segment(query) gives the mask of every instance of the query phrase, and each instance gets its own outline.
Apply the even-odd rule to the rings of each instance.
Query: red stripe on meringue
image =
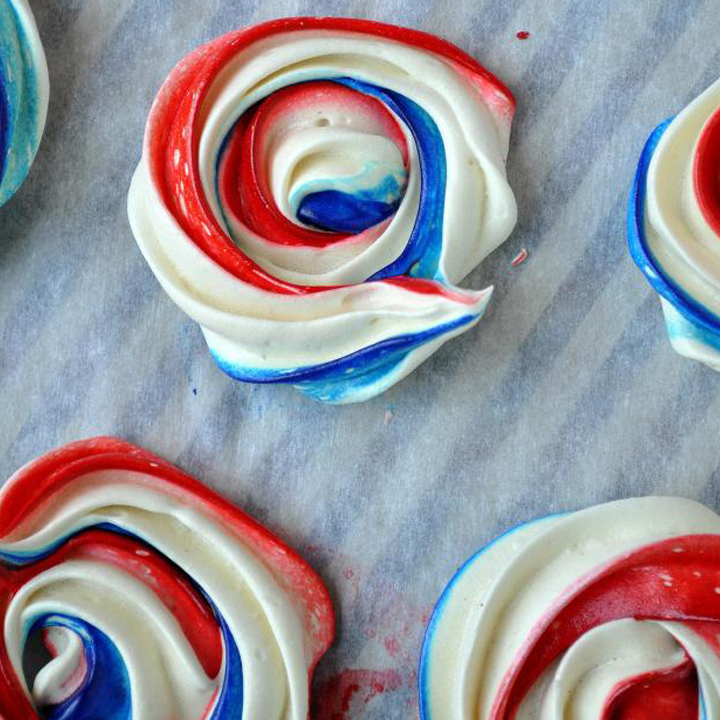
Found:
[[[221,198],[239,221],[268,242],[284,245],[301,245],[321,248],[350,239],[359,240],[366,234],[355,236],[338,233],[317,231],[305,228],[285,216],[278,207],[271,191],[266,159],[273,136],[273,131],[281,120],[308,106],[322,113],[323,108],[342,106],[347,112],[372,119],[382,133],[397,145],[407,168],[408,158],[407,141],[396,119],[378,99],[330,81],[315,81],[283,88],[265,99],[240,122],[233,134],[220,167],[219,185],[221,190]]]
[[[82,534],[70,541],[43,563],[47,568],[69,559],[96,561],[117,567],[149,587],[176,618],[208,677],[213,678],[220,672],[223,657],[222,636],[213,611],[209,604],[192,583],[158,552],[136,540],[105,531],[91,531]]]
[[[153,549],[134,539],[103,530],[91,530],[82,533],[71,539],[48,557],[10,572],[8,577],[12,596],[24,585],[41,573],[61,563],[74,560],[96,561],[117,567],[151,589],[177,620],[208,677],[215,677],[221,668],[222,658],[222,642],[221,635],[213,610],[197,589],[169,562]]]
[[[99,481],[96,473],[113,470],[137,473],[126,480],[155,488],[209,515],[258,555],[279,583],[297,603],[298,613],[310,642],[308,650],[311,659],[310,676],[318,661],[332,643],[335,626],[334,612],[328,591],[314,571],[299,555],[263,526],[206,486],[150,452],[113,437],[100,437],[74,443],[53,451],[22,468],[7,482],[0,493],[0,537],[7,541],[31,531],[42,523],[42,513],[63,495],[87,483],[91,486]],[[53,565],[67,552],[81,552],[130,569],[146,563],[150,570],[149,583],[163,584],[170,567],[158,554],[140,555],[149,548],[111,534],[104,549],[100,545],[85,547],[83,538],[98,538],[100,531],[80,535],[57,550],[47,559],[31,568]],[[26,569],[0,566],[0,618],[4,615],[15,588],[20,586],[17,580]],[[198,628],[203,627],[202,618],[207,615],[207,606],[185,587],[185,596],[179,590],[170,602],[181,603]],[[208,669],[217,668],[217,655],[212,642],[198,639],[198,652],[204,654]],[[0,656],[0,708],[4,709],[3,696],[10,667],[5,656]],[[189,639],[196,632],[189,628]]]
[[[504,109],[503,115],[512,114],[515,104],[513,95],[502,83],[470,56],[449,42],[424,32],[366,20],[338,18],[300,18],[280,19],[242,29],[223,36],[195,50],[177,65],[163,85],[152,107],[146,129],[145,146],[149,161],[151,178],[163,203],[183,230],[203,253],[235,277],[265,291],[281,294],[311,294],[330,290],[334,287],[296,285],[276,278],[262,268],[238,248],[215,218],[202,189],[198,165],[199,130],[204,118],[203,105],[209,90],[221,71],[234,56],[254,43],[280,33],[313,30],[346,32],[377,36],[434,53],[457,65],[476,79],[476,85],[484,95],[492,94]],[[412,291],[413,280],[405,288]]]
[[[549,610],[533,630],[503,681],[490,713],[491,720],[509,720],[515,717],[522,701],[535,683],[554,660],[584,634],[601,624],[625,618],[681,621],[720,621],[720,535],[695,535],[676,538],[649,545],[624,555],[579,580],[568,593]]]
[[[383,281],[386,284],[400,287],[409,291],[422,294],[446,297],[448,300],[469,306],[475,305],[481,297],[487,295],[489,290],[474,291],[466,293],[458,292],[429,280],[413,278],[408,278],[404,276],[400,276],[387,279]]]
[[[698,720],[699,688],[696,668],[689,657],[685,662],[676,667],[647,673],[627,679],[615,686],[609,696],[601,713],[600,720]]]
[[[693,171],[694,186],[699,206],[705,219],[716,234],[720,241],[720,107],[705,125],[697,145]]]

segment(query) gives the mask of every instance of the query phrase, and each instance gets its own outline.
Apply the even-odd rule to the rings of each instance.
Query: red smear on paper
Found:
[[[526,31],[521,31],[516,34],[517,39],[521,40],[525,40],[529,38],[530,36],[530,32]]]
[[[384,641],[384,646],[388,653],[393,657],[397,656],[400,652],[401,648],[400,644],[397,638],[393,636],[387,636]]]
[[[399,584],[389,580],[377,582],[374,590],[377,597],[372,613],[357,629],[364,636],[369,654],[381,664],[383,655],[395,669],[382,671],[346,670],[323,681],[319,679],[313,692],[313,711],[310,716],[311,720],[350,720],[363,715],[364,708],[376,695],[389,691],[403,691],[403,704],[407,704],[407,717],[418,717],[416,662],[424,632],[434,607],[426,604],[419,605],[409,600]],[[305,548],[309,555],[320,554],[330,559],[336,568],[335,581],[344,600],[340,605],[352,607],[366,592],[372,568],[360,557],[346,554],[333,547],[315,544]]]
[[[401,685],[401,679],[399,673],[393,670],[346,669],[322,683],[315,694],[311,717],[315,720],[345,720],[347,714],[353,710],[353,714],[366,705],[375,697],[388,691],[394,691],[399,689]]]

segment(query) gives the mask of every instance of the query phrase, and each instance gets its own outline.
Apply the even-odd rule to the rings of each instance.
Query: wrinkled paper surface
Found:
[[[52,87],[48,125],[33,172],[17,196],[0,213],[0,477],[58,444],[101,433],[116,434],[153,450],[203,480],[265,523],[304,554],[330,586],[338,614],[337,643],[318,668],[316,693],[356,679],[362,690],[348,696],[346,720],[410,718],[416,715],[416,668],[426,619],[445,584],[463,559],[508,526],[539,515],[638,494],[675,492],[719,507],[720,376],[673,353],[665,336],[659,303],[627,255],[624,226],[629,187],[643,143],[655,125],[676,112],[720,75],[717,0],[675,2],[539,0],[312,2],[285,0],[33,0],[48,58]],[[443,35],[474,55],[509,85],[519,99],[508,168],[519,206],[519,223],[511,238],[465,281],[468,287],[496,286],[491,307],[479,326],[449,343],[401,384],[365,405],[323,407],[286,386],[245,386],[226,377],[213,363],[198,328],[167,299],[141,256],[126,221],[126,192],[140,153],[144,124],[154,93],[175,62],[200,43],[246,23],[293,14],[344,14],[400,23]],[[515,269],[510,262],[525,247],[528,259]]]

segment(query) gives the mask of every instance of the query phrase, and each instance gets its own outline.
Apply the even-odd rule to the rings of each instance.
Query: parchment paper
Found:
[[[720,507],[720,376],[673,353],[664,333],[659,304],[626,252],[624,222],[629,187],[642,144],[655,125],[678,110],[720,75],[720,19],[716,0],[582,0],[372,0],[367,2],[183,0],[34,0],[33,5],[48,57],[52,87],[48,125],[36,165],[22,190],[0,213],[0,478],[56,444],[107,432],[144,445],[183,467],[250,512],[305,554],[331,588],[338,613],[337,644],[318,668],[316,687],[322,718],[412,718],[416,711],[416,667],[426,618],[452,572],[469,554],[508,526],[539,515],[638,494],[675,492]],[[153,95],[174,63],[199,43],[246,23],[292,14],[333,14],[376,18],[441,34],[470,52],[511,87],[519,100],[508,171],[521,217],[514,235],[467,280],[467,286],[497,288],[491,308],[479,326],[446,346],[401,384],[372,402],[346,407],[323,406],[283,386],[258,387],[234,383],[213,364],[198,328],[167,299],[139,253],[128,227],[125,205],[130,176],[139,158],[144,124]],[[530,257],[515,269],[509,263],[523,247]]]

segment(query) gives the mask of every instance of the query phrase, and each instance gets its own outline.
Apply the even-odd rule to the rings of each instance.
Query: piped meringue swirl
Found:
[[[49,96],[49,81],[46,60],[35,22],[27,0],[0,0],[0,207],[10,199],[24,181],[34,160],[43,132],[46,120]]]
[[[113,438],[98,438],[63,447],[21,469],[5,485],[0,496],[0,609],[4,636],[0,648],[0,713],[5,720],[51,717],[66,720],[240,720],[306,720],[309,709],[309,681],[314,667],[333,639],[334,617],[327,590],[306,563],[263,527],[192,478],[148,452]],[[29,685],[22,667],[26,644],[39,633],[52,657]]]
[[[427,631],[420,668],[420,704],[422,720],[598,720],[717,718],[720,708],[720,516],[694,501],[677,498],[650,497],[618,501],[525,524],[503,535],[467,561],[447,587],[434,612]]]
[[[516,204],[504,173],[514,101],[509,91],[477,62],[451,44],[425,33],[369,21],[327,18],[288,18],[250,27],[223,36],[192,52],[174,69],[159,92],[149,116],[142,158],[131,184],[128,203],[131,228],[144,255],[169,296],[201,326],[214,358],[230,376],[244,381],[289,383],[317,399],[330,402],[353,402],[370,398],[396,383],[445,342],[479,321],[492,289],[472,293],[455,285],[508,236],[516,221]]]
[[[628,233],[631,255],[660,296],[669,335],[674,348],[681,354],[704,363],[716,370],[720,370],[720,80],[718,80],[678,115],[662,124],[653,132],[641,156],[630,202]]]

